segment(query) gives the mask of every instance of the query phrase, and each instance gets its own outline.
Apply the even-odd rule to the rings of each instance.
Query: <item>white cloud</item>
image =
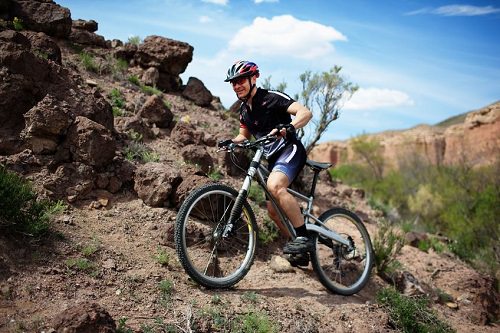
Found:
[[[202,0],[202,2],[215,4],[216,5],[222,5],[224,6],[228,4],[229,0]]]
[[[353,96],[350,100],[345,103],[344,108],[354,110],[363,110],[380,108],[408,106],[414,106],[414,101],[405,93],[397,90],[374,88],[360,88]]]
[[[276,16],[271,19],[260,17],[255,18],[252,24],[239,30],[229,43],[229,51],[243,51],[251,54],[272,55],[279,55],[293,57],[310,59],[323,57],[334,51],[332,41],[347,41],[347,37],[332,27],[323,25],[312,21],[302,21],[297,19],[290,15],[284,15],[280,16]]]
[[[407,15],[430,14],[440,15],[445,16],[475,16],[486,15],[500,12],[500,8],[496,8],[492,6],[485,6],[459,5],[448,5],[435,8],[424,8],[407,13]]]
[[[205,16],[200,16],[199,18],[199,22],[202,23],[209,23],[213,21],[213,19],[208,16],[207,16],[203,15]]]
[[[254,0],[255,3],[258,4],[266,2],[271,3],[279,2],[279,0]]]

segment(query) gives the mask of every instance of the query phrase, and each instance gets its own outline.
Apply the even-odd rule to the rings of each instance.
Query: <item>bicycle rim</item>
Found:
[[[334,208],[322,214],[319,218],[325,225],[329,229],[335,232],[351,242],[352,248],[350,249],[346,246],[339,243],[332,239],[326,239],[318,233],[315,237],[316,251],[310,255],[313,267],[319,279],[326,288],[335,293],[343,295],[351,295],[360,291],[368,281],[373,261],[373,252],[370,237],[365,227],[357,215],[348,210],[341,208]]]
[[[231,227],[227,226],[232,207],[238,194],[234,189],[220,184],[212,184],[201,188],[192,193],[182,205],[177,217],[175,239],[178,256],[185,270],[195,282],[209,288],[227,288],[232,286],[242,279],[247,273],[253,262],[257,238],[255,218],[253,213],[247,202],[244,203],[241,216]]]

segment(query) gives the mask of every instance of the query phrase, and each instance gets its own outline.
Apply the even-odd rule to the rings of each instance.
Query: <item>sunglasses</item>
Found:
[[[236,78],[230,81],[231,85],[233,85],[233,86],[237,84],[240,85],[244,84],[244,82],[246,82],[248,78],[246,77],[239,77],[241,78]]]

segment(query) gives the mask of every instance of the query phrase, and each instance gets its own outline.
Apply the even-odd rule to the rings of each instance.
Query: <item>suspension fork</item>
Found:
[[[232,229],[237,220],[241,217],[242,209],[244,203],[247,198],[252,179],[257,171],[259,167],[261,159],[263,155],[263,148],[258,148],[252,160],[241,188],[230,213],[229,219],[224,229],[223,233],[223,237],[226,237],[227,235]]]

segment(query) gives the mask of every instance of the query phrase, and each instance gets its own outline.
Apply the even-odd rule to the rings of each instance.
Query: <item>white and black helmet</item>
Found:
[[[254,63],[249,61],[240,60],[236,62],[228,69],[227,74],[227,76],[224,82],[228,82],[234,79],[241,77],[250,77],[254,75],[259,75],[259,70],[258,65]]]

